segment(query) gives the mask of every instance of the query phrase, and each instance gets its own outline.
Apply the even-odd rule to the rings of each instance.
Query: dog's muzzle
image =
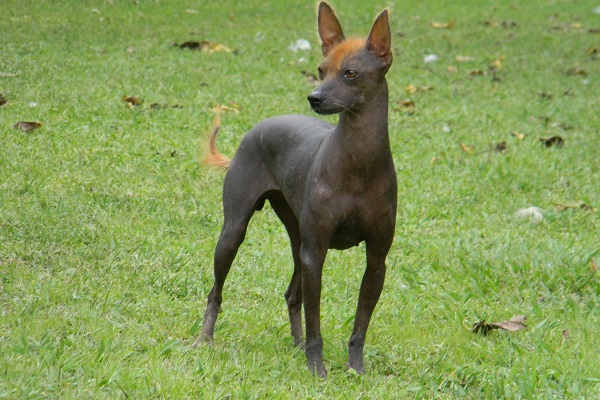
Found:
[[[311,107],[315,112],[320,113],[321,105],[322,103],[322,99],[320,93],[316,91],[313,91],[307,98]]]

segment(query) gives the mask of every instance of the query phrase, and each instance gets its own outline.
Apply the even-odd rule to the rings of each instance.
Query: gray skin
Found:
[[[285,296],[288,308],[292,335],[296,346],[302,346],[301,309],[304,305],[306,336],[304,348],[310,370],[322,378],[327,375],[322,356],[323,341],[320,330],[320,304],[322,268],[328,249],[347,249],[364,241],[366,245],[366,268],[362,281],[353,329],[348,346],[349,357],[347,367],[364,374],[363,351],[367,328],[383,287],[386,269],[385,260],[394,237],[397,197],[397,182],[388,136],[388,92],[385,75],[392,62],[388,14],[386,9],[377,19],[364,47],[350,53],[337,65],[328,57],[319,68],[323,81],[308,97],[312,109],[319,114],[340,113],[337,127],[314,117],[299,115],[285,115],[262,121],[246,134],[228,168],[223,189],[224,222],[214,256],[214,285],[209,295],[200,336],[197,341],[212,341],[224,283],[239,247],[244,239],[250,218],[268,200],[287,230],[290,239],[294,265],[293,275]],[[339,22],[328,5],[322,2],[319,7],[319,29],[325,57],[344,39]]]

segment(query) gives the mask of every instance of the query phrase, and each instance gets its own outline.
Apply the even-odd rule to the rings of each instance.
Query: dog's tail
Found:
[[[214,128],[212,132],[206,145],[205,153],[202,159],[203,164],[209,167],[220,170],[226,170],[230,164],[231,160],[220,152],[219,151],[216,146],[216,137],[220,128],[221,122],[220,114],[220,110],[217,109],[215,118],[214,123]]]

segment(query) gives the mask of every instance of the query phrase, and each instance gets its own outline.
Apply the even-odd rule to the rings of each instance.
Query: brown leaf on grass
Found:
[[[8,101],[1,92],[0,95],[0,106],[2,106],[8,102]]]
[[[507,148],[507,143],[505,142],[501,142],[495,145],[494,151],[498,152],[502,152],[506,150]]]
[[[184,107],[178,104],[173,105],[165,104],[153,103],[149,105],[149,108],[153,110],[166,109],[170,108],[177,109],[182,108]]]
[[[200,41],[202,42],[194,41],[187,41],[180,44],[174,43],[174,46],[177,46],[182,49],[198,50],[205,53],[225,52],[229,53],[233,51],[226,46],[218,43],[207,41]]]
[[[470,155],[472,155],[474,152],[474,146],[467,145],[463,143],[460,143],[460,148],[465,152]]]
[[[571,204],[566,204],[554,203],[555,209],[560,212],[565,211],[569,209],[579,209],[581,210],[595,212],[596,210],[595,208],[591,206],[584,203],[579,204],[575,205]]]
[[[590,28],[588,31],[589,33],[594,34],[600,34],[600,28]]]
[[[16,123],[13,127],[14,129],[19,130],[23,132],[29,132],[38,129],[42,126],[42,124],[38,122],[27,122],[21,121]]]
[[[476,60],[472,57],[470,56],[458,55],[454,57],[457,62],[471,62]]]
[[[455,25],[455,23],[454,18],[451,18],[447,23],[431,22],[429,24],[432,28],[441,29],[453,29]]]
[[[486,76],[487,74],[487,72],[482,70],[474,70],[470,71],[469,75],[474,76]]]
[[[576,65],[568,70],[567,73],[568,76],[581,76],[586,77],[588,74],[588,72],[580,67],[581,66]]]
[[[503,63],[505,58],[504,55],[502,55],[497,58],[497,59],[492,61],[489,66],[491,67],[489,68],[501,69],[502,67],[502,63]]]
[[[580,209],[587,211],[596,212],[596,210],[595,208],[584,203],[583,202],[580,206]]]
[[[425,85],[417,87],[416,86],[411,84],[412,85],[408,85],[404,90],[407,92],[412,94],[417,93],[425,92],[433,90],[433,87]]]
[[[398,104],[400,107],[409,108],[415,108],[416,106],[416,104],[411,100],[400,100],[399,99]]]
[[[597,272],[598,270],[598,268],[594,260],[595,259],[590,259],[590,261],[591,267],[593,272]]]
[[[558,136],[552,136],[554,137],[546,138],[541,138],[539,139],[542,144],[546,147],[551,147],[555,146],[558,147],[562,147],[564,144],[564,140],[562,137]]]
[[[562,336],[563,342],[566,342],[568,340],[570,333],[570,329],[566,329],[562,331]]]
[[[136,98],[138,97],[132,96],[130,97],[125,95],[122,97],[122,101],[125,102],[128,107],[133,108],[138,106],[142,104],[143,102],[143,100]]]
[[[488,26],[495,28],[500,26],[499,23],[492,19],[488,19],[484,21],[484,23],[487,27]]]
[[[518,139],[519,140],[523,140],[525,138],[526,134],[518,133],[520,132],[512,131],[514,132],[510,132],[511,136],[512,136]]]
[[[481,332],[484,337],[493,330],[498,329],[507,330],[505,331],[513,332],[525,329],[528,327],[524,322],[527,316],[523,315],[518,315],[507,321],[503,321],[498,323],[486,323],[485,320],[477,322],[473,325],[472,332],[476,334]]]

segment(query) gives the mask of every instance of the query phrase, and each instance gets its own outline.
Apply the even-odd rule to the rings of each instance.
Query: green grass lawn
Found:
[[[364,247],[329,254],[323,276],[322,323],[328,380],[311,377],[302,352],[293,348],[283,295],[293,268],[286,233],[269,207],[255,216],[229,278],[213,345],[192,349],[212,282],[212,253],[221,227],[221,175],[200,166],[201,142],[213,120],[212,108],[220,104],[237,109],[224,114],[219,146],[231,156],[246,131],[266,117],[290,113],[312,114],[305,97],[313,88],[302,71],[314,72],[320,60],[314,2],[65,0],[59,1],[3,0],[0,4],[0,92],[8,102],[0,107],[0,398],[321,398],[325,399],[392,398],[598,398],[600,392],[600,145],[600,17],[593,1],[401,1],[386,3],[351,0],[334,4],[347,34],[366,35],[376,15],[389,3],[393,10],[395,62],[388,75],[390,90],[390,133],[399,182],[398,221],[384,292],[374,315],[365,349],[367,375],[358,377],[345,370],[346,352],[364,265]],[[517,332],[495,331],[484,337],[468,330],[477,321],[497,322],[526,314],[528,329]],[[205,40],[227,46],[232,52],[203,52],[177,48],[173,43]],[[545,211],[540,223],[514,216],[519,209],[533,206]],[[293,52],[287,47],[302,37],[312,42],[312,50]],[[26,133],[12,128],[19,121],[41,122],[41,128]],[[539,139],[561,136],[564,146],[546,147]],[[136,107],[128,107],[121,97],[133,95],[144,102]],[[431,27],[430,22],[450,23],[453,29]],[[428,55],[437,55],[437,62],[424,63]]]

